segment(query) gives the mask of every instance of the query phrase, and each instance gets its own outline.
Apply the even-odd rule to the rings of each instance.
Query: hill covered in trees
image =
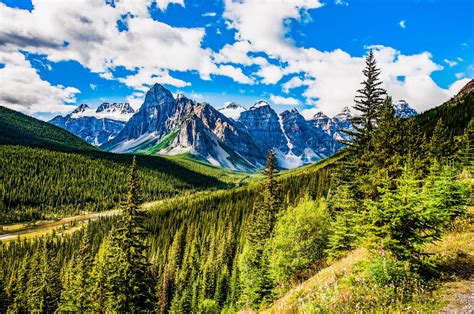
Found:
[[[62,151],[91,151],[96,149],[88,144],[76,136],[61,128],[7,108],[0,106],[0,145],[18,145],[45,148]]]
[[[129,192],[120,217],[109,217],[89,223],[78,232],[0,246],[0,311],[77,311],[81,312],[148,311],[163,313],[214,313],[264,309],[290,289],[347,255],[363,251],[359,266],[353,268],[338,285],[321,286],[323,291],[301,307],[290,310],[321,311],[404,311],[413,307],[420,296],[429,296],[440,279],[458,275],[459,268],[472,269],[472,262],[468,257],[455,269],[439,255],[427,255],[427,248],[447,234],[470,224],[466,207],[472,200],[474,122],[471,115],[463,125],[457,124],[458,131],[451,131],[452,125],[448,120],[460,109],[442,110],[425,118],[405,119],[396,116],[390,99],[380,87],[379,72],[372,53],[367,57],[365,73],[366,80],[356,99],[356,107],[362,114],[352,120],[353,129],[346,132],[352,138],[343,152],[319,163],[288,172],[279,173],[274,154],[270,152],[262,179],[244,186],[220,191],[204,191],[189,197],[170,198],[158,203],[146,212],[137,209],[146,194],[148,182],[139,174],[147,164],[141,155],[131,168],[127,185],[120,183]],[[465,95],[464,104],[472,107],[472,99]]]
[[[126,189],[126,173],[133,156],[116,154],[101,151],[61,128],[0,106],[0,224],[56,218],[83,212],[102,211],[118,207],[124,196]],[[142,201],[154,201],[184,193],[189,193],[206,189],[217,189],[231,187],[245,179],[248,175],[218,168],[181,157],[138,156],[140,167],[138,175],[142,185]]]

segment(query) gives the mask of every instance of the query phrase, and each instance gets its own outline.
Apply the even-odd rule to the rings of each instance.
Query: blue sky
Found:
[[[81,102],[96,106],[104,101],[128,101],[138,108],[150,84],[160,82],[175,93],[179,92],[199,101],[206,101],[218,108],[228,101],[235,101],[248,107],[261,98],[267,100],[279,111],[296,107],[309,116],[320,110],[332,115],[351,103],[360,81],[363,59],[369,49],[374,49],[383,74],[384,85],[395,100],[405,99],[420,112],[448,99],[474,75],[474,2],[466,0],[325,0],[281,0],[209,1],[167,0],[104,1],[84,0],[61,1],[57,0],[0,0],[0,104],[45,119],[59,113],[65,113]]]

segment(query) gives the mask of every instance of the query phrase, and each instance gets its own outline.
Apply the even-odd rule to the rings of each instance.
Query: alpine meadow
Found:
[[[68,1],[42,0],[0,1],[0,313],[470,313],[474,311],[474,5],[468,0],[450,1],[267,0],[211,1],[177,0],[82,0]]]

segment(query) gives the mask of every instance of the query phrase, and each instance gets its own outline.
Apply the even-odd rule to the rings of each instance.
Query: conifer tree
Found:
[[[143,226],[143,213],[140,209],[139,187],[137,175],[137,168],[136,157],[134,156],[128,179],[129,191],[127,197],[126,203],[123,208],[119,228],[115,229],[113,242],[120,251],[119,254],[124,256],[116,258],[118,271],[121,275],[121,278],[117,278],[117,291],[123,291],[123,297],[117,305],[116,309],[120,311],[134,312],[148,310],[152,308],[154,298],[152,290],[152,284],[147,261],[145,239],[144,241],[145,232]]]
[[[268,302],[272,294],[273,284],[269,268],[268,251],[266,247],[266,242],[271,236],[276,219],[276,215],[281,208],[281,201],[279,193],[279,189],[276,180],[276,176],[278,172],[276,159],[273,150],[270,150],[267,160],[266,167],[263,172],[265,176],[263,190],[259,200],[255,202],[253,210],[248,220],[248,227],[246,231],[246,241],[239,259],[240,282],[242,287],[241,298],[244,305],[252,307],[256,306],[263,302]]]
[[[380,71],[377,67],[373,51],[370,51],[365,61],[366,66],[363,72],[365,79],[362,83],[363,87],[356,92],[354,109],[358,113],[351,120],[352,130],[340,130],[344,133],[348,135],[350,139],[342,142],[348,145],[346,156],[343,160],[343,164],[341,173],[342,181],[348,183],[356,195],[356,197],[365,198],[370,196],[372,189],[367,184],[369,171],[372,166],[372,152],[374,151],[372,137],[375,128],[381,115],[383,102],[386,96],[386,91],[379,86],[383,83],[379,80]]]
[[[377,124],[381,111],[381,107],[386,95],[386,91],[379,86],[383,83],[379,80],[380,71],[377,67],[373,51],[370,51],[366,59],[366,66],[363,72],[365,77],[365,81],[361,83],[364,87],[356,91],[359,95],[356,95],[354,108],[359,114],[353,117],[351,120],[354,131],[343,130],[345,133],[351,136],[351,140],[347,144],[357,153],[359,153],[367,147],[371,138],[373,130]]]
[[[391,179],[387,177],[386,183],[381,189],[381,195],[379,200],[375,201],[369,199],[364,202],[367,209],[367,214],[366,219],[369,237],[375,245],[376,249],[382,249],[391,251],[398,259],[405,260],[412,260],[417,261],[420,257],[420,249],[422,244],[436,240],[438,240],[449,217],[447,211],[441,211],[432,204],[426,189],[424,190],[420,188],[420,180],[417,180],[410,159],[402,172],[401,177],[396,180],[396,189],[391,189]]]
[[[81,242],[78,253],[75,256],[71,262],[67,275],[68,286],[63,289],[61,297],[62,301],[60,306],[61,310],[84,312],[90,310],[91,299],[90,288],[91,284],[90,275],[92,268],[92,259],[90,243],[88,234],[84,233]]]

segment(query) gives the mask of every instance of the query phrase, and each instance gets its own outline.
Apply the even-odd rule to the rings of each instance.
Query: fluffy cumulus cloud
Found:
[[[114,6],[108,5],[106,1],[86,0],[65,1],[47,0],[33,0],[33,11],[11,8],[0,2],[0,51],[4,54],[13,54],[24,51],[45,55],[50,62],[75,61],[106,79],[115,79],[138,91],[143,91],[148,86],[156,82],[182,87],[190,83],[170,76],[169,71],[193,71],[199,74],[202,79],[209,80],[212,75],[226,75],[240,83],[251,84],[252,80],[244,75],[241,69],[235,66],[217,66],[212,59],[212,50],[200,47],[205,33],[205,28],[184,28],[174,27],[151,18],[149,10],[154,1],[159,9],[165,10],[171,2],[184,6],[183,0],[140,0],[134,1],[116,0]],[[20,90],[10,85],[18,81],[11,69],[18,65],[6,63],[1,81],[9,81],[9,91],[3,85],[1,99],[9,99],[3,104],[30,112],[39,112],[45,109],[41,101],[29,98],[17,103],[9,95],[14,90]],[[125,77],[114,77],[114,70],[118,67],[122,67],[136,74]],[[64,94],[79,91],[57,87]],[[33,92],[33,86],[22,85],[22,89],[26,94],[30,88]],[[118,21],[124,26],[121,30],[117,25]],[[64,101],[69,101],[71,97],[64,97]],[[43,85],[50,85],[44,81]],[[38,75],[37,80],[42,81]]]
[[[53,85],[46,81],[41,79],[37,72],[23,54],[13,49],[9,50],[3,48],[0,52],[0,63],[5,65],[0,71],[1,82],[0,87],[0,104],[15,110],[23,111],[29,114],[38,113],[65,113],[72,107],[65,105],[76,101],[75,95],[81,91],[72,87],[66,87],[59,85]]]
[[[287,1],[283,0],[267,1],[254,0],[238,1],[226,0],[224,16],[228,21],[228,27],[236,30],[235,43],[226,46],[213,57],[216,62],[233,62],[244,66],[255,65],[260,66],[255,74],[263,84],[275,84],[283,81],[281,88],[284,93],[289,93],[293,88],[302,87],[306,104],[311,104],[316,107],[306,112],[310,114],[320,109],[330,115],[337,114],[343,107],[352,105],[355,94],[363,78],[364,56],[353,56],[340,49],[329,51],[320,51],[314,48],[298,47],[288,36],[287,23],[289,19],[304,22],[302,18],[308,10],[320,8],[323,4],[316,0],[303,0]],[[465,79],[456,81],[448,88],[441,88],[431,79],[432,72],[444,69],[432,60],[432,55],[428,52],[411,55],[406,55],[390,47],[380,46],[371,46],[366,49],[374,49],[381,72],[384,86],[395,100],[406,99],[417,111],[423,111],[448,99],[456,92],[456,88],[465,83]],[[262,62],[263,57],[253,57],[257,52],[276,62]],[[291,76],[290,80],[285,80],[285,76]],[[274,100],[283,101],[275,96]],[[405,27],[405,21],[399,25]]]
[[[51,84],[41,79],[37,72],[24,57],[21,51],[45,55],[49,62],[76,61],[102,78],[118,81],[132,88],[134,92],[128,99],[134,104],[138,103],[149,86],[156,82],[172,85],[179,88],[189,86],[191,82],[178,78],[176,73],[190,71],[198,74],[202,80],[211,80],[215,75],[226,76],[240,84],[278,85],[285,95],[298,88],[298,94],[291,97],[273,96],[272,101],[283,105],[310,104],[330,115],[338,113],[343,107],[352,105],[355,92],[360,86],[364,64],[364,56],[352,56],[343,50],[321,51],[317,49],[298,46],[289,35],[289,20],[299,23],[306,23],[307,12],[324,6],[319,0],[225,0],[223,17],[228,28],[235,32],[235,39],[216,51],[202,45],[206,32],[206,27],[175,27],[154,19],[150,16],[150,8],[154,5],[164,12],[171,4],[185,6],[184,0],[116,0],[113,7],[105,1],[91,0],[59,1],[55,0],[33,0],[33,11],[11,8],[0,2],[0,52],[5,66],[0,69],[3,83],[0,87],[0,103],[31,113],[45,111],[62,112],[80,91],[74,88]],[[432,79],[433,72],[444,69],[441,65],[435,63],[429,52],[407,55],[393,48],[384,46],[366,47],[375,51],[385,87],[395,100],[405,99],[419,112],[448,99],[466,79],[461,76],[448,88],[441,88]],[[117,68],[127,69],[127,76],[117,76]],[[454,66],[456,61],[446,60],[447,65]],[[212,11],[203,15],[210,17],[216,16]],[[347,1],[335,1],[344,5]]]
[[[271,96],[270,94],[270,101],[274,103],[275,104],[293,106],[295,106],[299,105],[299,101],[297,99],[290,97],[284,97],[272,94]]]

